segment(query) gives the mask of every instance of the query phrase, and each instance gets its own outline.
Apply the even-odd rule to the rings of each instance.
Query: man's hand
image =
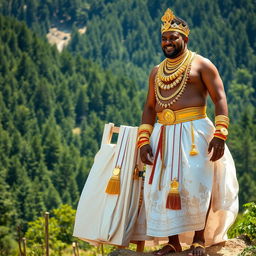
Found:
[[[219,160],[224,154],[225,145],[225,141],[219,138],[215,137],[214,137],[209,144],[208,151],[208,153],[212,153],[211,152],[213,148],[213,153],[211,158],[210,161],[214,161],[212,162]]]
[[[151,146],[149,144],[142,146],[140,149],[140,156],[143,163],[149,165],[153,165],[153,163],[148,159],[148,155],[151,157],[149,158],[153,158],[153,155]]]

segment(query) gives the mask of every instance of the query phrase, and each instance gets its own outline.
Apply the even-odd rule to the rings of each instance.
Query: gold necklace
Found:
[[[163,83],[159,77],[157,73],[156,78],[156,82],[161,89],[167,90],[173,88],[178,85],[181,81],[183,77],[183,75],[182,74],[175,79],[170,83]]]
[[[182,74],[185,70],[188,63],[189,58],[191,51],[187,50],[178,58],[174,59],[166,59],[159,65],[158,76],[162,82],[170,82]]]
[[[162,96],[160,92],[159,87],[161,88],[159,85],[156,78],[155,88],[155,91],[156,99],[159,105],[166,108],[170,106],[178,100],[184,91],[188,80],[192,61],[195,55],[195,53],[193,53],[190,51],[189,50],[189,55],[186,67],[181,81],[180,84],[177,89],[174,93],[167,97]],[[170,99],[175,98],[172,100]]]

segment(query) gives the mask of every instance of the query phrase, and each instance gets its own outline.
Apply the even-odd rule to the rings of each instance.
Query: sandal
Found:
[[[166,244],[160,249],[152,253],[155,255],[160,256],[166,255],[170,253],[176,253],[177,250],[175,249],[177,248],[173,247],[175,246],[169,243]],[[167,247],[170,247],[168,251],[163,248],[166,248],[167,250]],[[160,251],[164,250],[163,251],[163,252]]]
[[[205,256],[206,255],[205,252],[205,246],[201,244],[197,243],[192,243],[191,248],[190,246],[191,252],[190,251],[188,255],[191,256],[195,254],[193,254],[193,250],[194,250],[198,248],[202,248],[202,254],[197,254],[195,255]]]

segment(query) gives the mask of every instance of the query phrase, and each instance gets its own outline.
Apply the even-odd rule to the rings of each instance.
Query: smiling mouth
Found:
[[[168,51],[170,51],[174,50],[174,46],[167,46],[164,48]]]

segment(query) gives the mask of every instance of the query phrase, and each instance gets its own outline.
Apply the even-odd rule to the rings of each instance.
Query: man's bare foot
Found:
[[[154,255],[161,256],[166,255],[170,253],[181,252],[182,250],[181,246],[179,245],[181,244],[174,245],[169,243],[167,244],[162,248],[158,250],[153,252]]]
[[[205,253],[205,249],[204,242],[203,244],[200,240],[199,242],[195,242],[191,245],[190,252],[189,251],[188,256],[203,256],[207,255]]]

